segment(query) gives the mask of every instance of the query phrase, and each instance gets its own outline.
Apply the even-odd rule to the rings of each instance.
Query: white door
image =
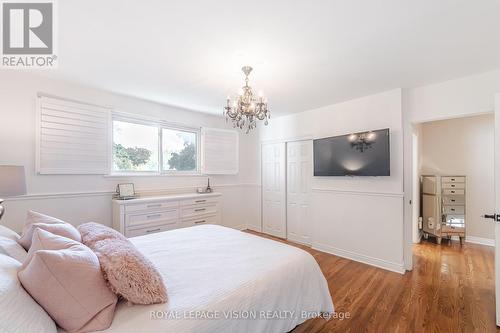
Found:
[[[307,245],[311,245],[311,236],[310,201],[312,170],[312,140],[289,142],[287,144],[287,239]]]
[[[286,238],[286,200],[285,147],[285,143],[274,143],[270,144],[262,144],[262,209],[263,231],[270,235],[282,238]]]
[[[496,221],[495,226],[495,277],[496,309],[496,322],[497,326],[500,326],[500,217],[496,214],[500,214],[500,94],[496,94],[495,99],[495,165],[495,176],[495,206],[496,212],[492,212],[493,217]]]

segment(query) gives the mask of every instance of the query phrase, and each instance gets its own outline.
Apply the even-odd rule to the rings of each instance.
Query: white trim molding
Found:
[[[402,193],[378,192],[353,191],[341,190],[331,189],[327,188],[312,188],[312,192],[319,193],[334,193],[338,194],[355,195],[371,196],[375,196],[394,197],[401,198],[405,195]]]
[[[91,191],[89,192],[61,192],[49,193],[31,194],[20,196],[4,198],[6,202],[13,201],[38,200],[68,198],[84,197],[107,196],[115,195],[115,191]],[[195,192],[198,187],[194,186],[190,187],[180,187],[165,189],[142,189],[136,190],[137,195],[142,196],[162,195]],[[246,187],[253,187],[260,188],[261,184],[245,183],[238,184],[220,184],[212,186],[214,188],[223,188]]]
[[[362,254],[357,253],[350,251],[343,250],[329,245],[318,243],[313,243],[312,248],[316,250],[334,255],[351,260],[359,262],[401,274],[405,274],[404,262],[399,263],[391,262],[381,259],[376,258]]]
[[[495,247],[495,239],[485,238],[473,236],[466,236],[465,242],[476,244],[482,245]]]

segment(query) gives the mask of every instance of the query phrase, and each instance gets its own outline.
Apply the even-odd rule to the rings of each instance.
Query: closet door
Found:
[[[270,235],[282,238],[286,238],[286,186],[285,182],[286,178],[285,171],[285,143],[274,143],[270,144],[262,144],[262,209],[263,231]]]
[[[312,141],[306,141],[287,142],[287,239],[296,242],[309,245],[311,244],[310,198],[312,174]]]

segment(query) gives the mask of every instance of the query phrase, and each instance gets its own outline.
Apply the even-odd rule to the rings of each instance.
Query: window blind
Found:
[[[208,128],[202,128],[201,134],[202,144],[202,171],[206,174],[237,174],[239,171],[239,135],[237,131]]]
[[[84,103],[51,97],[39,96],[37,104],[37,172],[41,174],[109,174],[109,162],[111,154],[109,150],[109,144],[111,109],[105,107]]]

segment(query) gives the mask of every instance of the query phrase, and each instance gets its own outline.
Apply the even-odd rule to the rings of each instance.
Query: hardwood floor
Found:
[[[450,246],[445,240],[441,246],[430,242],[425,242],[414,246],[414,270],[402,275],[314,250],[306,247],[261,234],[252,232],[257,235],[274,239],[302,248],[312,254],[319,264],[328,282],[336,312],[349,314],[349,318],[326,321],[318,319],[310,320],[294,329],[292,333],[333,332],[500,332],[495,325],[494,280],[494,248],[467,243],[462,247],[454,240]]]

